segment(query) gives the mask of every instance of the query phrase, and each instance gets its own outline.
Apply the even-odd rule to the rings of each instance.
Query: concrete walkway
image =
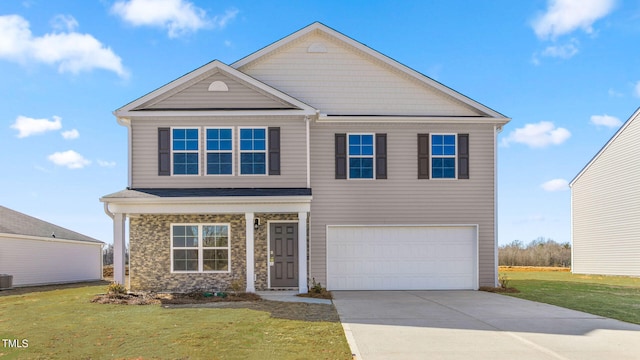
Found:
[[[340,316],[348,340],[357,359],[486,359],[491,360],[510,359],[640,359],[640,326],[558,307],[485,292],[472,291],[334,291],[334,303]]]

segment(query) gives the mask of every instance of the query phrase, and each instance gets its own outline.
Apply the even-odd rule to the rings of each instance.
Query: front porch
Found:
[[[228,290],[240,286],[248,293],[280,287],[276,279],[288,270],[289,281],[285,287],[296,289],[300,294],[308,291],[307,237],[308,217],[311,197],[309,189],[307,195],[276,196],[272,195],[252,196],[215,196],[189,197],[149,196],[148,192],[137,190],[127,190],[101,198],[105,205],[105,211],[114,221],[114,282],[125,284],[125,261],[126,223],[129,219],[130,272],[129,281],[131,290],[184,292],[202,289]],[[214,248],[203,248],[210,240],[202,235],[179,238],[173,232],[185,227],[199,230],[217,227],[226,231],[228,235]],[[280,244],[276,245],[274,231],[280,225],[293,229],[286,242],[295,244],[288,251],[296,265],[279,264],[276,250],[280,251]],[[209,260],[208,254],[217,254],[218,259]],[[229,261],[226,267],[224,257],[227,253]],[[189,244],[179,244],[187,238]],[[295,276],[291,276],[291,270],[295,270]],[[189,264],[186,268],[181,264]]]

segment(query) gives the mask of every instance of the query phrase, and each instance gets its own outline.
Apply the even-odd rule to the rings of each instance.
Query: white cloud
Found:
[[[230,21],[236,17],[238,10],[232,9],[226,11],[224,15],[219,15],[208,20],[206,11],[185,0],[119,0],[112,6],[111,11],[133,26],[146,26],[159,27],[167,29],[169,38],[176,38],[204,28],[224,28]]]
[[[0,58],[23,64],[32,61],[58,66],[58,71],[62,73],[69,72],[75,74],[97,68],[112,71],[122,77],[127,77],[128,73],[124,68],[120,57],[90,34],[82,34],[74,31],[78,24],[72,16],[57,16],[54,20],[54,28],[56,32],[46,34],[39,37],[34,37],[31,32],[29,22],[18,15],[5,15],[0,17]]]
[[[615,90],[616,89],[610,88],[608,91],[608,95],[611,97],[624,97],[624,94]]]
[[[568,182],[567,180],[559,178],[560,179],[553,179],[546,182],[540,185],[544,190],[549,192],[564,191],[569,189]]]
[[[17,138],[24,138],[33,135],[45,133],[45,132],[58,130],[62,127],[61,118],[57,116],[53,116],[53,120],[45,119],[36,119],[23,116],[17,116],[15,123],[10,126],[10,127],[19,131]]]
[[[577,42],[573,42],[565,45],[558,45],[548,46],[542,53],[543,56],[560,58],[565,59],[571,58],[579,52],[577,45],[576,47]]]
[[[553,38],[581,29],[589,34],[593,32],[593,27],[594,22],[607,15],[613,10],[615,4],[615,0],[548,0],[548,6],[546,12],[534,19],[532,26],[537,36],[542,39]]]
[[[73,16],[69,15],[56,15],[51,22],[52,27],[56,30],[62,32],[66,31],[69,32],[73,32],[78,28],[79,24]]]
[[[79,137],[79,133],[77,129],[74,129],[70,130],[61,132],[61,136],[62,135],[64,139],[69,140],[75,139]]]
[[[115,161],[111,161],[97,160],[98,165],[102,167],[114,167],[116,166],[116,162]]]
[[[605,115],[592,115],[590,119],[591,124],[593,124],[597,126],[603,126],[611,128],[615,128],[620,126],[623,123],[618,118],[604,114]]]
[[[507,147],[511,143],[520,143],[525,144],[532,148],[542,148],[551,145],[558,145],[566,141],[572,135],[566,128],[556,128],[552,122],[542,121],[536,124],[527,124],[522,128],[518,128],[511,132],[507,137],[503,139],[502,144]]]
[[[634,89],[634,96],[639,97],[640,99],[640,81],[639,81],[635,84]]]
[[[91,161],[87,160],[80,154],[72,150],[69,150],[64,152],[57,152],[48,156],[48,159],[55,164],[59,166],[64,166],[70,169],[78,169],[82,168],[91,164]]]

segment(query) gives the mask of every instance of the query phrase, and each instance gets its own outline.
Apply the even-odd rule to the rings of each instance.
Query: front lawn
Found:
[[[164,308],[159,305],[114,305],[96,304],[90,302],[94,295],[105,292],[106,286],[100,285],[21,294],[0,297],[0,339],[27,340],[28,347],[9,347],[0,342],[0,359],[7,359],[192,359],[352,359],[340,322],[334,321],[313,321],[295,320],[265,311],[237,308],[232,309],[208,308]],[[304,311],[312,304],[291,304],[292,309],[298,307]],[[327,311],[313,308],[307,311]]]
[[[555,271],[522,271],[500,267],[500,276],[506,276],[509,281],[509,286],[518,289],[521,293],[510,293],[506,295],[554,305],[633,323],[640,324],[640,278],[613,276],[587,275],[575,275],[569,272]]]

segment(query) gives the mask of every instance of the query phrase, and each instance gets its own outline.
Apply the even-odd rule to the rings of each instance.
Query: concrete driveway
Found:
[[[334,291],[334,301],[352,350],[358,359],[493,359],[640,359],[640,326],[558,307],[479,291]]]

